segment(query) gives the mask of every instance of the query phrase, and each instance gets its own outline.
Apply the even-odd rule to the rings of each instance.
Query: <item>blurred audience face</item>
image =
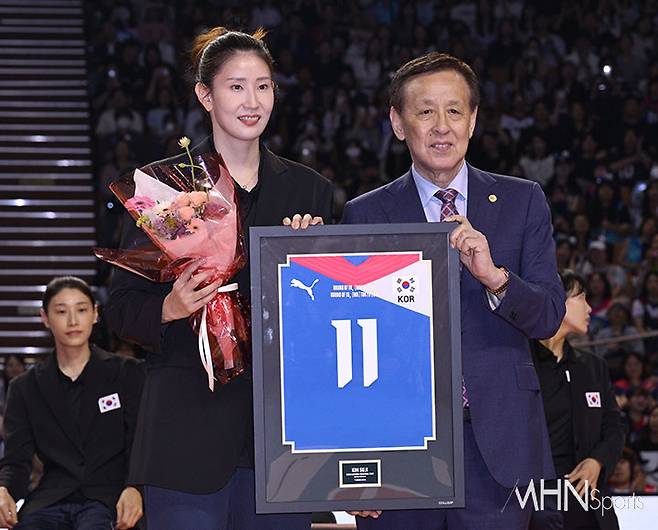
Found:
[[[588,283],[588,291],[591,296],[597,298],[603,297],[605,294],[605,283],[601,275],[602,274],[594,273],[590,275]]]
[[[612,203],[614,196],[614,189],[608,182],[604,182],[597,188],[597,192],[598,200],[605,206],[609,205]],[[605,172],[607,173],[607,167]]]
[[[556,249],[556,254],[557,260],[559,265],[563,267],[567,267],[571,259],[573,251],[571,245],[568,241],[562,241],[557,244]]]
[[[537,135],[533,137],[532,144],[532,154],[534,158],[539,159],[543,159],[546,155],[546,144],[545,140],[541,137]]]
[[[605,266],[607,262],[607,252],[605,248],[602,249],[597,247],[595,248],[590,248],[589,252],[589,256],[594,266],[597,267]]]
[[[250,142],[258,139],[263,132],[270,118],[274,103],[274,87],[269,67],[257,54],[249,52],[238,52],[225,62],[216,74],[210,88],[198,83],[196,87],[197,96],[202,105],[210,114],[213,130],[221,137]]]
[[[628,405],[629,411],[641,414],[645,412],[648,405],[648,393],[645,391],[635,390],[631,395],[629,399]]]
[[[45,326],[50,329],[53,335],[57,349],[66,348],[79,348],[88,342],[94,324],[98,317],[97,309],[90,299],[78,289],[70,288],[65,288],[55,295],[50,301],[46,310],[41,309],[41,319]]]
[[[576,234],[581,235],[585,235],[589,232],[590,228],[590,224],[588,219],[585,215],[579,214],[574,218],[573,227]]]
[[[625,307],[617,303],[609,308],[607,315],[611,326],[615,328],[623,328],[627,326],[629,322],[629,316],[628,312]]]
[[[397,138],[406,142],[415,166],[420,174],[436,183],[440,182],[444,185],[450,182],[462,166],[469,142],[476,124],[477,108],[472,110],[470,106],[470,90],[464,78],[457,71],[447,70],[414,76],[403,86],[404,100],[401,111],[391,107],[390,116],[394,132]]]
[[[624,363],[623,369],[625,377],[629,380],[633,380],[637,378],[642,376],[643,368],[643,363],[637,356],[633,355],[629,355]]]
[[[579,289],[574,288],[570,293],[567,293],[566,306],[566,311],[563,323],[565,330],[569,333],[575,333],[581,335],[586,335],[588,330],[590,318],[591,308],[586,299],[586,294],[584,290],[576,294]]]
[[[571,175],[572,168],[572,164],[567,160],[559,160],[556,165],[555,170],[555,175],[557,183],[563,186],[567,185],[569,182],[569,178]]]
[[[10,355],[6,358],[4,371],[6,380],[9,381],[13,380],[16,377],[26,371],[25,365],[16,355]]]
[[[632,470],[631,462],[626,458],[621,458],[618,462],[609,480],[610,485],[614,488],[630,487],[630,484],[632,476],[631,470]]]

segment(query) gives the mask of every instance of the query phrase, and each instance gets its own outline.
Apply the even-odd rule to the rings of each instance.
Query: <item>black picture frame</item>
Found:
[[[294,231],[289,227],[250,227],[250,253],[256,496],[257,513],[277,513],[379,509],[418,509],[464,507],[463,433],[461,347],[460,266],[457,250],[450,249],[449,238],[455,223],[415,223],[409,224],[316,226]],[[302,449],[287,440],[285,412],[293,405],[284,403],[283,363],[287,362],[282,333],[284,306],[280,284],[291,257],[297,258],[356,254],[370,256],[374,253],[389,254],[418,253],[430,269],[431,331],[432,424],[434,437],[425,438],[425,447],[415,446],[411,449],[374,448],[322,449]],[[360,413],[354,417],[345,417],[345,436],[349,437],[371,415]],[[310,411],[306,428],[312,431],[321,416]],[[305,342],[311,356],[323,341],[319,339]],[[414,344],[414,328],[403,330],[405,343]],[[307,326],[313,320],[308,313],[294,307],[303,314],[298,326]],[[394,371],[381,375],[383,381],[398,377]],[[404,431],[389,429],[394,437],[404,437]],[[407,370],[400,370],[401,380],[409,381]],[[305,299],[313,295],[290,288]],[[398,333],[389,323],[385,333]],[[330,416],[329,425],[343,419]],[[395,359],[403,364],[405,353]],[[307,395],[311,403],[313,389]],[[299,408],[300,399],[293,406]]]

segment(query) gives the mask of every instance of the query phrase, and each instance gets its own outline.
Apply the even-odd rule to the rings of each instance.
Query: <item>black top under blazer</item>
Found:
[[[137,426],[129,477],[132,483],[152,485],[189,493],[202,494],[217,491],[229,481],[237,466],[253,462],[253,436],[252,385],[249,377],[241,376],[225,385],[216,384],[214,393],[208,389],[207,377],[199,358],[197,337],[186,318],[161,325],[162,303],[172,287],[172,283],[153,283],[123,269],[115,269],[105,316],[109,325],[121,338],[139,344],[148,352],[146,360],[147,376]],[[246,221],[245,234],[250,226],[279,226],[285,216],[309,213],[314,216],[321,216],[326,224],[331,221],[332,184],[312,169],[277,156],[261,145],[258,196]],[[147,241],[146,235],[135,224],[132,218],[125,214],[120,247],[126,249]],[[244,296],[249,297],[248,265],[230,281],[237,281]],[[210,136],[192,150],[192,156],[216,151]],[[182,154],[153,164],[174,164],[187,161],[186,155]]]
[[[133,439],[144,376],[144,363],[131,358],[110,354],[92,345],[91,358],[84,370],[84,387],[80,400],[79,421],[77,425],[63,386],[55,354],[11,382],[7,398],[4,426],[5,432],[5,456],[0,462],[0,486],[6,486],[15,500],[26,497],[26,502],[19,513],[19,518],[56,503],[77,491],[86,498],[99,501],[113,510],[121,492],[127,484],[129,454]],[[44,464],[44,473],[36,490],[27,494],[33,456],[35,452]],[[101,413],[98,399],[115,393],[119,395],[120,407]]]

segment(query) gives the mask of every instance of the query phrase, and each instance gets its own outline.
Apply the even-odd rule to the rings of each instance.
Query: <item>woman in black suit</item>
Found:
[[[601,509],[601,500],[607,493],[606,481],[614,470],[624,445],[624,432],[606,361],[595,355],[574,349],[566,338],[571,335],[586,336],[592,307],[586,302],[585,280],[567,269],[560,274],[567,298],[565,316],[557,333],[549,339],[531,342],[534,363],[539,377],[554,464],[558,479],[569,480],[582,496],[588,486],[589,510],[584,510],[576,499],[569,494],[568,509],[564,508],[564,485],[559,486],[563,494],[561,512],[547,504],[544,510],[533,512],[530,530],[611,530],[620,528],[613,508]],[[593,489],[597,489],[596,500],[592,500]],[[546,499],[551,503],[556,500],[553,495]]]
[[[90,288],[81,278],[60,276],[49,283],[44,293],[40,319],[52,333],[55,344],[54,352],[32,369],[15,378],[9,386],[4,427],[6,438],[6,452],[0,463],[0,528],[8,527],[23,530],[114,528],[125,530],[133,527],[142,516],[142,497],[138,489],[129,485],[126,475],[144,376],[143,364],[135,360],[106,352],[88,342],[98,316],[97,307]],[[44,463],[44,473],[34,491],[28,491],[34,454]],[[26,500],[17,517],[16,501],[22,498]]]
[[[121,338],[136,342],[147,350],[147,377],[138,424],[130,473],[131,482],[145,485],[146,514],[149,527],[157,530],[187,528],[198,530],[241,529],[273,529],[290,530],[310,528],[310,514],[256,515],[254,504],[252,391],[250,376],[244,375],[209,392],[205,372],[199,360],[196,337],[187,318],[211,299],[220,285],[213,283],[203,288],[196,288],[209,277],[204,272],[194,275],[195,268],[193,264],[172,284],[155,284],[123,270],[116,270],[106,311],[108,322]],[[197,98],[208,113],[212,124],[212,135],[192,150],[192,155],[213,152],[221,154],[235,182],[239,208],[245,232],[252,226],[289,224],[296,228],[331,221],[332,190],[330,182],[311,169],[273,154],[259,141],[274,106],[273,62],[259,32],[253,35],[216,28],[196,38],[193,50]],[[121,248],[131,248],[145,241],[146,236],[126,214],[124,221]],[[250,283],[248,265],[229,282],[237,282],[243,298],[249,299]],[[156,163],[172,164],[188,161],[182,155]]]

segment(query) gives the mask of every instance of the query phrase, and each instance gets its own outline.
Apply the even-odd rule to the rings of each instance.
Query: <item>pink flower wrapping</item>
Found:
[[[170,282],[178,277],[189,262],[201,258],[206,259],[202,269],[212,271],[213,275],[208,283],[219,280],[226,284],[247,262],[233,181],[218,154],[205,154],[194,158],[196,170],[194,182],[191,170],[177,165],[148,166],[116,181],[110,187],[149,239],[148,243],[137,248],[123,249],[94,249],[97,257],[156,282]],[[249,347],[248,325],[244,305],[235,289],[218,293],[206,306],[205,311],[199,310],[190,317],[190,323],[196,332],[208,337],[215,377],[223,384],[243,373],[247,368]],[[212,376],[209,372],[209,388],[213,388]],[[201,329],[205,320],[205,332]]]

